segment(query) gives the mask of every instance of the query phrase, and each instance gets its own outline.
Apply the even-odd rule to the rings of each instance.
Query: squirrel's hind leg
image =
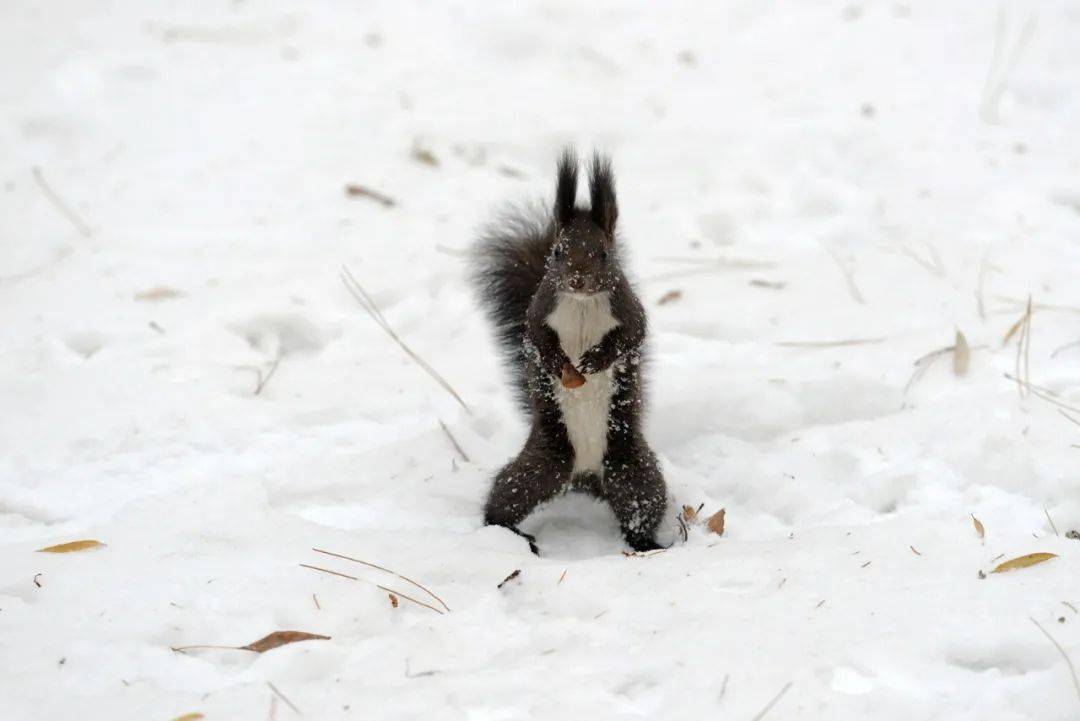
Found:
[[[503,526],[527,540],[533,553],[538,553],[534,537],[521,531],[518,526],[537,506],[551,499],[565,488],[570,480],[571,465],[565,453],[531,437],[520,454],[497,473],[487,499],[484,510],[484,524]]]
[[[603,483],[603,498],[607,500],[618,520],[627,543],[636,551],[644,551],[662,548],[655,540],[655,532],[661,521],[666,510],[667,500],[666,487],[656,457],[642,440],[620,439],[614,444],[610,445],[605,460],[605,473]]]

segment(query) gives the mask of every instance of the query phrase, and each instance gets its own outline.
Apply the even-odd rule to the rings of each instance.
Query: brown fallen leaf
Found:
[[[330,640],[329,636],[314,634],[298,631],[276,631],[252,643],[238,648],[242,650],[247,650],[260,653],[277,648],[281,646],[297,642],[309,640]]]
[[[96,540],[89,539],[84,540],[69,542],[38,549],[36,552],[56,553],[66,553],[82,551],[106,546],[106,544]]]
[[[696,523],[698,520],[698,509],[696,509],[692,506],[684,504],[682,512],[683,520],[687,523]]]
[[[681,290],[674,289],[666,292],[661,296],[657,302],[658,305],[664,305],[677,300],[681,299],[683,294]]]
[[[1029,554],[1005,561],[1000,564],[991,571],[991,573],[1000,573],[1012,571],[1017,569],[1024,568],[1044,562],[1057,557],[1057,554],[1045,552],[1038,552]]]
[[[166,300],[183,296],[184,293],[174,288],[166,286],[157,286],[147,290],[138,292],[134,294],[134,300],[142,302]]]
[[[579,388],[586,383],[585,377],[570,363],[565,363],[562,369],[562,376],[561,381],[563,386],[568,389],[574,389]]]
[[[708,518],[706,525],[709,531],[718,535],[724,534],[726,510],[727,509],[723,508]]]
[[[438,159],[430,149],[423,147],[417,144],[413,148],[411,152],[411,157],[414,161],[437,168],[440,164]]]
[[[970,349],[965,337],[961,331],[957,330],[956,333],[953,354],[953,368],[955,376],[962,376],[966,374],[969,367],[970,357]]]
[[[974,526],[979,538],[982,540],[985,539],[985,529],[981,521],[971,514]]]
[[[205,718],[204,714],[197,712],[189,713],[176,718],[172,721],[198,721]]]
[[[389,598],[391,604],[393,608],[398,608],[399,604],[398,599],[396,595],[392,593],[388,593]]]

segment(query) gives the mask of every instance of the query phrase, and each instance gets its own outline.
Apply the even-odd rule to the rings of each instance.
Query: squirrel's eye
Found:
[[[557,259],[561,256],[562,252],[560,247],[556,246],[553,252],[553,257]]]
[[[602,250],[600,254],[600,257],[602,261],[606,262],[608,259],[608,253],[606,250]]]

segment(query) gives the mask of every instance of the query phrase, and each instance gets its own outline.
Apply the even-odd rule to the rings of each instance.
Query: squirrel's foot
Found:
[[[538,548],[536,544],[536,540],[534,536],[524,532],[514,526],[504,526],[509,530],[527,541],[531,552],[535,555],[539,556]]]
[[[637,536],[635,537],[627,537],[627,544],[636,552],[643,552],[667,548],[657,543],[652,537],[645,537]]]

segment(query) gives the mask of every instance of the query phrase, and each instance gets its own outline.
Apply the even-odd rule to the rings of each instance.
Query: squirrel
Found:
[[[588,169],[590,207],[586,210],[576,205],[579,164],[573,150],[565,149],[559,159],[554,203],[551,210],[513,208],[486,229],[476,244],[471,277],[509,366],[519,403],[531,420],[531,428],[523,450],[496,474],[484,507],[485,524],[502,526],[527,539],[532,553],[539,553],[534,538],[517,527],[540,504],[569,489],[584,491],[609,502],[629,546],[637,552],[661,548],[653,536],[667,508],[667,491],[657,458],[643,437],[643,346],[648,325],[644,308],[623,270],[616,226],[618,211],[610,158],[595,153]]]

